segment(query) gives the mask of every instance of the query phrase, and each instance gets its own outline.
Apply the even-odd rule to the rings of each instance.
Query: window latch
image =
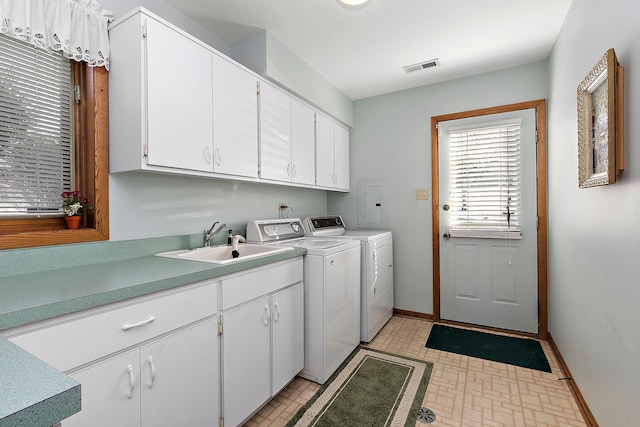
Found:
[[[76,104],[79,104],[80,102],[81,96],[80,85],[75,85],[74,88],[74,99]]]

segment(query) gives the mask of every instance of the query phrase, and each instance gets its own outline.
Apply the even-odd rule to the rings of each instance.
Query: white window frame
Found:
[[[455,237],[488,238],[522,239],[520,223],[521,203],[521,162],[520,137],[521,119],[504,121],[483,123],[472,126],[453,128],[449,129],[450,197],[451,221],[450,236]]]

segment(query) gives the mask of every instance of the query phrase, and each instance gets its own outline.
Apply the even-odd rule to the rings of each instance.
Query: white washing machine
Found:
[[[250,221],[247,225],[247,240],[254,243],[275,244],[305,248],[307,252],[303,259],[304,268],[305,354],[304,368],[299,375],[322,385],[360,343],[360,245],[357,241],[340,239],[305,237],[301,219],[279,219],[272,220]]]
[[[347,230],[340,215],[326,216],[307,217],[303,222],[306,234],[318,237],[358,240],[361,244],[361,332],[360,339],[364,342],[370,342],[392,316],[394,303],[393,294],[393,255],[392,234],[389,230],[371,229]]]

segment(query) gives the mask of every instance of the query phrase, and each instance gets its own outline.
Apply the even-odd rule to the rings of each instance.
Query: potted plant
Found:
[[[90,209],[90,203],[88,198],[82,197],[81,192],[76,190],[77,191],[70,191],[61,193],[61,197],[63,198],[62,209],[66,213],[65,220],[67,228],[71,229],[75,229],[79,228],[82,217],[82,209]]]

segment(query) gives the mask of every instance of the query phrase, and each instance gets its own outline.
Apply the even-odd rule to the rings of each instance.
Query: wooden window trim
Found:
[[[75,106],[76,187],[82,191],[83,195],[89,198],[93,206],[92,210],[85,210],[81,228],[74,230],[66,229],[63,217],[0,220],[0,249],[8,249],[109,240],[108,194],[108,73],[104,67],[89,67],[83,62],[74,62],[75,79],[81,90],[81,102]]]

